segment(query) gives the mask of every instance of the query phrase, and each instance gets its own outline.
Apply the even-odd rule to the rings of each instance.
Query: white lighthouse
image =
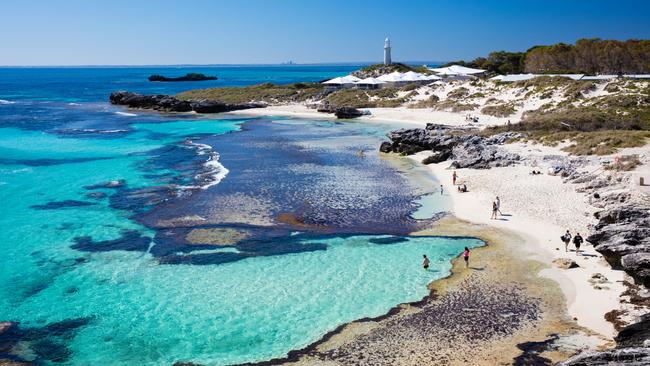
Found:
[[[391,49],[389,37],[385,39],[384,48],[384,65],[389,65],[392,63],[391,58]]]

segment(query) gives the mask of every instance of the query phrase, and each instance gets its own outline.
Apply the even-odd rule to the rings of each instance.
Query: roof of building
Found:
[[[484,73],[486,70],[471,68],[466,67],[458,65],[451,65],[451,66],[439,68],[431,68],[430,70],[439,74],[444,75],[470,75]]]

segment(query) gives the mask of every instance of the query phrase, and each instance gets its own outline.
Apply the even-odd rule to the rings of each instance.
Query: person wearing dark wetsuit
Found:
[[[579,233],[575,233],[577,234],[573,237],[573,242],[575,246],[576,250],[576,253],[579,254],[580,252],[580,247],[583,241],[583,239]]]

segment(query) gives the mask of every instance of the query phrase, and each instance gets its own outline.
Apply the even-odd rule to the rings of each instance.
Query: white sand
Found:
[[[391,121],[406,124],[412,124],[417,127],[423,127],[428,123],[443,123],[447,125],[458,126],[478,126],[468,122],[463,114],[427,109],[415,109],[403,107],[396,108],[372,108],[362,109],[370,111],[371,115],[367,116],[363,116],[357,119],[368,122],[382,122]],[[284,105],[270,106],[266,108],[257,108],[228,112],[228,114],[259,116],[286,116],[299,118],[320,119],[335,119],[336,117],[332,114],[321,113],[302,104],[288,104]],[[505,124],[509,119],[482,115],[480,118],[480,125],[483,126]]]
[[[542,275],[557,281],[566,297],[570,316],[577,318],[578,324],[597,332],[610,339],[616,334],[613,325],[604,319],[604,314],[620,307],[619,296],[625,289],[621,282],[625,275],[623,271],[614,271],[588,243],[583,244],[584,255],[580,256],[573,252],[573,245],[569,246],[570,252],[566,253],[560,237],[568,228],[574,235],[577,230],[585,237],[588,232],[587,226],[594,223],[593,210],[586,201],[585,196],[576,192],[575,185],[562,183],[561,178],[547,175],[528,175],[532,167],[519,165],[512,167],[494,168],[487,170],[457,169],[458,183],[466,183],[470,192],[460,194],[452,184],[452,170],[448,169],[449,162],[427,166],[441,182],[452,201],[452,212],[458,218],[479,224],[484,224],[515,231],[523,237],[535,254],[534,258],[548,264],[548,268],[542,271]],[[604,284],[608,289],[596,289],[587,281],[596,272],[606,276],[610,283]],[[555,258],[570,258],[575,260],[581,268],[561,269],[551,263]],[[497,220],[490,220],[492,204],[496,197],[500,196],[502,216]],[[410,157],[418,162],[428,154],[422,153]]]

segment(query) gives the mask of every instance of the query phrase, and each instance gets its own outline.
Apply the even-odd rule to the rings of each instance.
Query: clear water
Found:
[[[9,356],[48,364],[167,365],[177,361],[221,365],[270,359],[312,343],[341,324],[358,318],[381,315],[398,303],[418,300],[427,294],[426,284],[449,273],[449,260],[465,247],[481,245],[478,240],[429,237],[382,241],[387,235],[352,233],[349,226],[364,221],[377,222],[363,231],[394,222],[396,228],[414,224],[388,215],[368,215],[382,205],[397,205],[401,216],[412,216],[420,206],[433,213],[441,201],[413,202],[424,192],[369,149],[364,160],[355,159],[354,148],[372,149],[391,126],[271,119],[230,118],[222,116],[170,115],[128,111],[106,104],[107,95],[118,88],[150,93],[172,93],[191,88],[218,85],[242,85],[263,82],[315,81],[349,72],[356,67],[272,67],[184,68],[0,69],[0,141],[0,225],[2,258],[0,268],[0,320],[20,322],[19,342]],[[328,234],[279,227],[270,237],[274,250],[236,246],[191,248],[192,256],[255,253],[233,261],[204,265],[164,265],[157,253],[164,235],[180,235],[175,231],[147,224],[150,217],[202,214],[206,202],[219,202],[225,197],[250,191],[254,201],[271,202],[269,212],[287,210],[293,202],[286,197],[307,195],[324,206],[322,212],[344,212],[345,221],[322,217],[332,228]],[[153,187],[172,187],[173,196],[160,204],[148,203],[144,209],[116,206],[119,191],[113,188],[85,189],[92,184],[124,180],[130,192]],[[195,184],[193,177],[203,161],[189,141],[211,145],[228,174],[214,187],[186,191],[174,188]],[[145,250],[84,251],[72,248],[79,238],[90,237],[94,243],[123,237],[126,229],[154,239]],[[156,84],[143,82],[150,73],[174,75],[198,71],[219,76],[220,81],[200,83]],[[300,154],[277,156],[278,146],[260,147],[260,138],[265,136],[287,144],[286,151],[300,150]],[[238,152],[253,150],[258,161],[268,161],[265,169],[251,169],[256,161]],[[428,272],[420,267],[421,257],[426,252],[433,264]],[[172,250],[188,251],[186,243]],[[332,189],[343,193],[331,198]],[[252,225],[246,229],[268,230]],[[243,211],[243,206],[225,207]],[[102,192],[106,197],[87,195]]]

